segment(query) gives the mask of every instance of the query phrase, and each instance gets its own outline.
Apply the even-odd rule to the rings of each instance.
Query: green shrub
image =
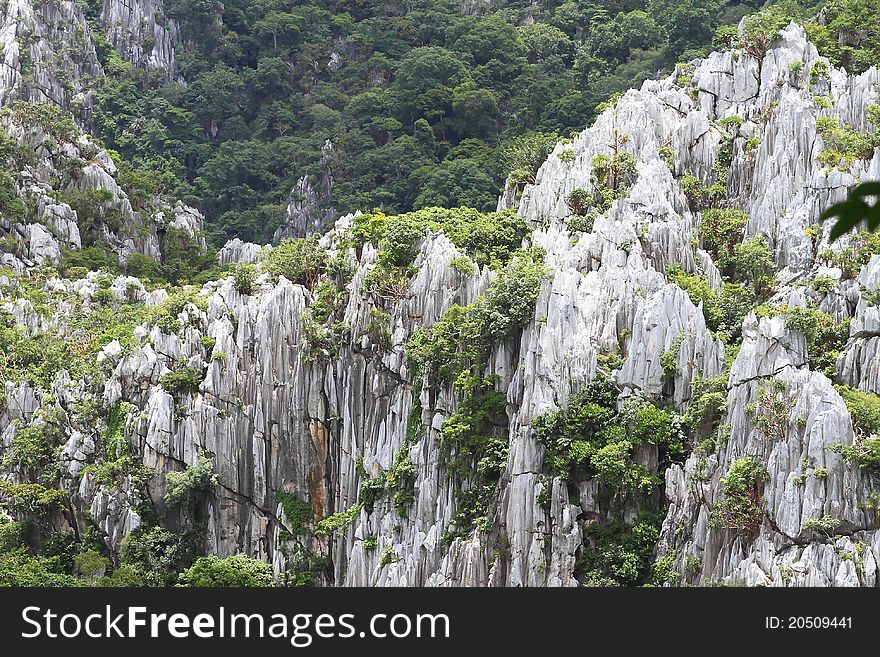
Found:
[[[505,142],[500,152],[502,169],[506,174],[507,178],[518,184],[533,184],[538,170],[554,147],[559,139],[558,133],[527,132]]]
[[[565,197],[565,201],[572,214],[576,216],[585,216],[589,210],[593,205],[593,198],[591,194],[582,188],[576,188]]]
[[[721,480],[721,498],[712,507],[712,523],[722,528],[740,530],[750,534],[756,533],[760,527],[763,517],[763,487],[769,476],[763,464],[753,457],[749,456],[734,461],[729,468],[727,476]]]
[[[823,516],[819,518],[809,518],[803,521],[802,528],[804,531],[821,533],[830,537],[834,532],[841,523],[840,519],[829,516]]]
[[[833,277],[825,275],[818,275],[811,281],[811,286],[819,295],[826,295],[836,288],[838,281]]]
[[[435,378],[455,381],[475,367],[482,369],[491,346],[494,342],[510,337],[531,320],[545,271],[537,253],[526,251],[514,258],[510,265],[489,287],[486,294],[467,307],[452,305],[437,323],[430,327],[416,330],[406,344],[406,353],[411,363],[418,369],[424,369]]]
[[[311,505],[307,502],[302,500],[297,496],[280,490],[276,492],[276,498],[282,506],[287,523],[288,528],[293,536],[300,536],[306,533],[307,527],[314,519],[314,512]]]
[[[164,390],[174,395],[198,392],[199,387],[203,379],[203,376],[201,371],[191,367],[184,367],[164,374],[160,378],[160,384]]]
[[[660,358],[660,363],[662,371],[662,377],[663,381],[672,381],[680,372],[678,368],[678,359],[680,347],[683,341],[686,336],[686,332],[681,332],[672,341],[668,349],[661,353]]]
[[[575,566],[575,574],[585,587],[599,587],[640,586],[652,581],[654,550],[660,534],[662,515],[649,512],[642,512],[631,525],[621,520],[593,523],[584,530],[591,543],[591,549],[585,549]]]
[[[166,476],[166,491],[164,499],[166,506],[171,507],[183,504],[190,504],[202,497],[212,493],[219,483],[219,479],[214,470],[214,461],[200,454],[194,463],[188,465],[184,471],[169,471]]]
[[[74,587],[84,585],[83,581],[68,574],[56,572],[52,569],[56,566],[55,560],[32,556],[24,547],[13,550],[0,551],[0,587]]]
[[[495,487],[491,484],[479,484],[461,493],[457,501],[457,510],[441,537],[442,543],[448,546],[458,539],[465,539],[475,531],[486,532],[491,531],[491,523],[489,515]]]
[[[337,512],[318,522],[314,532],[315,536],[328,536],[333,535],[348,528],[358,516],[361,510],[361,505],[357,502],[344,511]]]
[[[305,238],[283,240],[278,246],[271,249],[265,257],[265,268],[277,277],[282,276],[293,283],[303,285],[311,291],[316,288],[321,277],[327,272],[328,264],[328,257],[326,251],[319,243],[317,235]]]
[[[33,483],[26,483],[16,484],[0,479],[0,497],[3,501],[0,505],[15,514],[25,515],[29,517],[42,517],[59,508],[67,502],[67,495],[65,491]]]
[[[124,269],[126,274],[138,278],[157,279],[161,277],[161,267],[159,262],[148,256],[138,253],[132,253],[127,258]]]
[[[750,282],[756,295],[765,296],[772,287],[775,269],[775,259],[764,237],[756,236],[736,246],[734,250],[734,255],[730,263],[732,270],[732,277],[742,282]]]
[[[257,269],[255,265],[248,263],[239,263],[231,271],[236,290],[241,294],[246,295],[250,295],[254,293],[257,276]]]
[[[177,586],[188,587],[275,587],[272,568],[269,564],[257,559],[252,558],[244,554],[238,554],[223,558],[212,555],[198,558],[193,565],[181,573],[177,581]]]
[[[680,181],[683,192],[688,200],[691,210],[695,212],[706,210],[723,197],[726,193],[726,185],[717,182],[710,186],[706,186],[700,179],[690,174],[682,177]]]
[[[177,333],[181,328],[180,314],[187,310],[191,318],[197,313],[187,308],[191,304],[199,311],[205,311],[207,307],[207,298],[201,295],[192,286],[173,290],[161,305],[154,307],[151,312],[153,321],[166,333],[171,334]]]
[[[494,390],[493,381],[484,381],[473,389],[467,397],[462,400],[458,408],[443,424],[441,429],[440,450],[446,465],[462,474],[467,474],[471,462],[482,457],[492,448],[495,453],[494,463],[488,461],[482,464],[482,473],[497,476],[499,469],[498,465],[506,462],[507,439],[498,437],[493,430],[506,420],[506,393]]]
[[[8,453],[3,456],[2,463],[4,467],[17,467],[24,468],[35,476],[51,462],[55,459],[55,452],[63,437],[59,426],[48,424],[32,424],[17,430],[12,440],[12,446]]]
[[[527,222],[513,211],[482,213],[470,208],[451,208],[431,207],[395,216],[378,213],[356,216],[352,234],[361,243],[372,242],[380,247],[379,266],[395,268],[405,267],[411,264],[416,255],[415,244],[424,237],[426,230],[434,232],[442,231],[458,249],[464,252],[479,266],[487,265],[497,268],[504,266],[522,245],[522,240],[531,232]]]
[[[875,130],[871,132],[861,133],[848,126],[843,126],[834,118],[825,116],[819,117],[816,122],[817,132],[822,136],[823,144],[823,149],[819,154],[817,159],[822,165],[830,168],[835,167],[845,171],[858,159],[870,159],[875,149],[880,146],[880,121],[875,120],[880,116],[880,105],[871,105],[866,110],[867,114],[874,117]]]
[[[696,444],[698,437],[712,438],[716,436],[720,425],[726,414],[728,393],[727,388],[727,376],[723,375],[707,379],[696,378],[691,382],[692,392],[691,400],[684,418],[684,424],[694,438]]]
[[[871,436],[857,439],[852,445],[834,445],[830,449],[839,453],[848,461],[854,462],[858,467],[873,474],[880,473],[880,437]]]
[[[175,584],[179,573],[186,570],[199,555],[204,540],[200,533],[192,530],[184,530],[174,533],[162,527],[141,525],[122,540],[120,555],[121,559],[120,566],[106,583],[112,586],[167,586]]]
[[[383,550],[379,562],[379,567],[382,568],[388,565],[399,562],[401,559],[399,555],[396,552],[393,547],[389,546]]]
[[[70,278],[82,278],[81,274],[82,270],[93,271],[103,270],[116,273],[119,269],[118,261],[115,255],[97,246],[89,246],[81,249],[62,250],[62,258],[58,268],[61,274]]]
[[[470,259],[466,257],[457,257],[450,261],[450,267],[454,270],[466,276],[472,275],[476,272],[476,268]]]
[[[786,319],[786,329],[800,331],[804,336],[807,343],[807,351],[810,368],[815,371],[821,371],[832,379],[836,378],[836,362],[839,355],[849,338],[851,318],[847,318],[840,322],[830,315],[811,307],[782,308],[779,312]]]
[[[863,392],[855,389],[843,386],[835,386],[844,400],[852,418],[853,426],[858,436],[867,437],[880,435],[880,397],[872,393]]]
[[[634,449],[640,445],[653,444],[661,446],[669,457],[678,458],[684,454],[684,440],[680,418],[643,400],[629,400],[620,411],[616,411],[617,390],[606,377],[598,377],[583,389],[568,399],[566,408],[546,413],[534,419],[532,424],[536,437],[545,447],[544,468],[559,477],[571,481],[595,477],[612,491],[639,491],[650,494],[661,482],[659,478],[633,459]]]
[[[735,248],[741,243],[744,231],[749,219],[747,214],[739,210],[711,208],[703,211],[699,227],[699,232],[702,239],[703,248],[711,255],[717,267],[723,272],[734,259]]]

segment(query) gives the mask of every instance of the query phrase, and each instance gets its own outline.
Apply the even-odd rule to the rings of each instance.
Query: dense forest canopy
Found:
[[[598,104],[646,79],[667,74],[678,61],[687,61],[729,43],[736,22],[761,8],[760,0],[630,0],[620,3],[604,0],[468,3],[449,0],[384,1],[170,0],[164,14],[179,21],[183,42],[178,53],[178,79],[169,82],[160,71],[145,72],[124,62],[109,45],[99,50],[109,76],[93,116],[94,129],[103,142],[133,164],[130,179],[180,197],[206,213],[209,237],[218,245],[230,237],[266,242],[282,222],[296,182],[302,175],[329,172],[334,181],[330,203],[339,213],[380,208],[393,214],[431,206],[468,206],[484,211],[493,209],[508,174],[533,175],[534,157],[522,167],[523,144],[534,142],[542,148],[591,124]],[[773,3],[771,21],[782,25],[790,18],[808,21],[826,4],[819,24],[810,24],[811,36],[834,61],[856,71],[864,70],[880,48],[875,18],[880,8],[877,0],[835,0],[819,4]]]

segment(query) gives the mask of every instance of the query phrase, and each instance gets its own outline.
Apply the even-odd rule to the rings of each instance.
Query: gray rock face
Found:
[[[218,254],[219,264],[224,265],[240,263],[253,263],[257,261],[265,247],[254,243],[244,242],[238,238],[234,238],[226,243],[220,250]]]
[[[167,79],[174,80],[176,73],[175,48],[179,41],[179,31],[175,20],[165,17],[159,0],[104,0],[102,5],[101,20],[107,29],[107,36],[115,48],[128,61],[135,65],[151,70],[164,70]]]
[[[485,267],[467,274],[449,263],[463,256],[445,234],[427,232],[417,248],[416,272],[398,299],[383,305],[383,340],[374,331],[376,301],[364,285],[379,256],[373,246],[341,251],[353,217],[341,217],[320,242],[353,266],[343,318],[348,329],[337,353],[315,354],[310,344],[309,308],[316,296],[306,287],[261,271],[258,246],[232,240],[220,253],[220,263],[257,262],[260,273],[250,294],[240,293],[231,277],[206,284],[168,324],[139,326],[129,349],[110,342],[99,354],[98,394],[86,392],[85,384],[60,375],[50,397],[23,382],[5,382],[7,404],[0,417],[3,445],[8,447],[19,425],[38,421],[37,409],[91,393],[107,405],[132,404],[123,429],[143,463],[157,471],[150,496],[160,505],[168,472],[180,470],[206,452],[214,459],[220,484],[207,502],[208,550],[220,557],[244,551],[285,571],[298,559],[288,539],[295,524],[278,501],[279,490],[307,500],[318,519],[353,508],[363,482],[388,472],[403,449],[415,468],[412,505],[403,511],[386,492],[354,512],[352,523],[330,536],[303,538],[311,552],[330,559],[334,568],[319,583],[361,586],[576,586],[575,564],[586,548],[579,514],[601,510],[596,481],[566,482],[549,474],[532,426],[539,415],[561,407],[615,355],[623,360],[610,374],[624,396],[664,396],[682,413],[693,400],[693,379],[727,376],[727,409],[714,451],[695,450],[685,462],[666,469],[663,495],[669,503],[656,553],[683,584],[875,585],[880,548],[875,512],[865,507],[878,485],[831,447],[855,442],[852,420],[841,396],[824,373],[811,371],[806,337],[780,317],[746,316],[741,347],[727,372],[725,343],[708,329],[703,307],[666,278],[669,264],[705,278],[710,288],[720,291],[723,280],[709,253],[699,247],[700,213],[692,210],[680,179],[688,173],[711,185],[720,162],[728,168],[727,204],[750,214],[744,237],[765,236],[778,266],[771,301],[790,306],[816,305],[839,320],[853,316],[851,338],[838,363],[842,383],[878,392],[880,320],[870,300],[880,281],[880,257],[874,257],[853,281],[818,261],[828,242],[804,232],[859,178],[880,177],[880,153],[843,171],[822,167],[815,119],[827,115],[866,130],[865,105],[877,99],[880,76],[874,68],[855,78],[832,68],[825,84],[830,108],[816,106],[805,76],[792,75],[791,61],[803,61],[805,71],[820,59],[800,28],[791,24],[760,64],[742,53],[716,53],[685,71],[630,91],[569,144],[559,144],[523,192],[517,211],[535,227],[529,241],[544,249],[546,272],[534,315],[518,336],[494,345],[486,370],[506,399],[509,452],[485,522],[462,537],[447,532],[475,478],[450,476],[439,448],[441,428],[463,401],[448,385],[428,386],[410,370],[403,345],[416,329],[436,323],[453,304],[468,304],[486,291],[497,274]],[[113,548],[141,522],[129,481],[112,489],[80,474],[94,454],[94,439],[65,427],[64,475]],[[570,231],[567,195],[577,188],[595,192],[595,157],[625,151],[636,160],[631,183],[586,232]],[[767,472],[760,493],[760,522],[753,533],[719,526],[716,514],[731,465],[750,456]],[[24,258],[52,260],[54,251],[42,234],[75,246],[77,221],[66,208],[45,202],[46,227]],[[107,160],[87,167],[78,185],[109,190],[125,218],[137,219]],[[150,308],[163,305],[168,295],[121,276],[109,287],[117,299],[131,294]],[[185,365],[204,373],[197,390],[170,392],[160,384],[162,376]],[[183,206],[162,207],[155,221],[196,232],[202,217]],[[32,307],[0,298],[19,325],[36,332],[41,320]],[[73,283],[56,280],[45,283],[90,300],[99,286],[94,275]],[[786,410],[769,425],[756,421],[768,393]],[[120,239],[124,250],[154,253],[159,241]],[[822,295],[802,286],[819,274],[831,278],[834,289]],[[742,118],[735,135],[720,120]],[[104,10],[121,16],[122,6],[107,0]],[[639,456],[656,468],[656,449]],[[141,4],[141,15],[157,16],[156,7]],[[66,309],[60,306],[51,321],[64,322]],[[564,148],[574,150],[574,160],[558,158]]]
[[[69,0],[56,2],[34,3],[29,0],[9,0],[0,7],[0,53],[4,64],[0,69],[0,106],[4,106],[16,98],[33,101],[50,101],[66,109],[82,120],[87,122],[92,104],[93,86],[103,73],[87,31],[85,18],[79,5]]]
[[[330,206],[333,180],[330,170],[330,162],[333,146],[328,138],[322,149],[321,163],[324,168],[323,173],[318,176],[307,175],[300,178],[291,192],[291,199],[287,209],[287,215],[284,224],[275,231],[272,239],[276,242],[290,238],[297,238],[316,233],[321,234],[331,228],[337,215],[336,210]]]

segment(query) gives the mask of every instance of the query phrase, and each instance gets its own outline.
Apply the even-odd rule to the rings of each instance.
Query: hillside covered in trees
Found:
[[[265,243],[284,222],[288,204],[297,197],[300,177],[333,179],[328,193],[318,194],[316,202],[334,208],[337,215],[379,207],[392,214],[432,206],[494,209],[507,175],[528,183],[556,140],[586,128],[611,96],[669,73],[676,64],[706,55],[713,48],[728,46],[736,23],[763,3],[714,0],[543,1],[538,3],[512,1],[420,0],[413,2],[310,0],[303,2],[232,0],[172,0],[164,4],[164,15],[179,22],[181,39],[173,75],[164,70],[145,71],[123,61],[110,46],[98,50],[108,75],[90,119],[95,135],[144,174],[142,182],[193,205],[207,216],[206,232],[218,248],[230,236]],[[856,74],[879,55],[876,28],[865,30],[877,15],[876,1],[833,0],[825,10],[823,24],[808,27],[823,53]],[[820,7],[788,2],[771,12],[777,27],[792,18],[808,22]],[[88,12],[99,16],[99,5]]]

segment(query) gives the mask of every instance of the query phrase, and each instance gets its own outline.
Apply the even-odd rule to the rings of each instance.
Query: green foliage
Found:
[[[844,171],[848,170],[857,159],[870,159],[875,149],[880,146],[880,104],[867,107],[866,112],[875,127],[873,131],[862,133],[848,126],[843,126],[834,118],[825,116],[819,117],[816,122],[817,132],[822,136],[823,148],[816,159],[824,166],[831,168],[835,167]]]
[[[672,381],[680,372],[677,365],[680,347],[686,335],[683,331],[675,337],[668,348],[660,354],[660,363],[662,371],[662,377],[664,381]]]
[[[476,272],[476,268],[470,259],[465,257],[457,257],[450,261],[449,265],[453,269],[466,276],[472,275]]]
[[[634,449],[642,445],[651,444],[662,446],[668,456],[679,458],[685,451],[680,417],[640,399],[627,401],[620,412],[616,411],[617,390],[607,378],[599,377],[568,399],[566,408],[548,412],[536,418],[533,422],[536,438],[545,446],[544,467],[555,475],[571,481],[595,477],[612,491],[636,491],[649,494],[661,483],[659,478],[633,459]]]
[[[779,442],[786,438],[795,402],[788,393],[788,386],[782,380],[773,379],[769,382],[761,382],[757,387],[757,401],[746,406],[746,412],[752,419],[756,427],[769,442]]]
[[[256,280],[258,272],[255,265],[248,263],[238,263],[232,270],[232,274],[236,290],[240,293],[246,295],[252,294],[255,290]]]
[[[214,470],[214,464],[212,460],[203,455],[199,455],[194,463],[188,465],[184,471],[169,471],[166,476],[166,490],[164,501],[167,507],[196,503],[205,496],[211,494],[219,483],[219,479]]]
[[[316,526],[314,533],[317,536],[327,536],[334,535],[338,532],[347,529],[360,513],[361,507],[360,503],[355,503],[345,510],[335,513],[319,522]]]
[[[820,295],[826,295],[836,288],[838,281],[833,277],[825,275],[818,275],[811,281],[811,287]]]
[[[870,437],[860,438],[851,445],[835,445],[831,449],[841,454],[846,460],[854,462],[858,467],[873,474],[880,473],[880,438],[873,436]]]
[[[721,498],[712,507],[712,523],[720,528],[740,530],[748,534],[755,534],[760,527],[763,517],[763,487],[769,475],[761,462],[750,456],[735,460],[730,466],[727,476],[721,480]]]
[[[271,249],[265,257],[265,269],[278,277],[282,276],[291,282],[306,286],[310,291],[315,289],[322,275],[326,273],[328,264],[326,250],[318,244],[318,236],[313,236],[308,238],[292,239],[284,240],[277,246]]]
[[[82,581],[68,574],[55,572],[56,563],[53,559],[31,556],[24,547],[13,550],[0,551],[0,587],[73,587],[82,585]]]
[[[198,238],[185,229],[172,226],[168,226],[165,233],[163,255],[163,261],[159,269],[159,274],[156,280],[165,282],[174,286],[188,284],[201,284],[209,280],[215,280],[221,277],[216,264],[217,260],[216,253],[211,247],[204,251]]]
[[[353,236],[362,243],[371,242],[380,246],[379,266],[386,268],[401,268],[411,264],[416,255],[416,243],[424,237],[426,229],[435,232],[441,231],[479,266],[488,265],[498,268],[506,264],[521,246],[523,238],[529,234],[530,228],[525,220],[512,211],[484,213],[466,207],[449,209],[433,207],[395,216],[389,216],[379,212],[360,215],[354,219]]]
[[[191,367],[185,367],[169,372],[161,376],[160,383],[163,389],[171,394],[176,395],[198,392],[199,386],[203,379],[203,375],[201,371]]]
[[[698,378],[691,382],[692,392],[691,402],[683,419],[683,423],[696,443],[698,438],[705,437],[712,441],[712,452],[716,446],[715,442],[721,421],[725,418],[727,407],[727,376],[722,375],[714,378],[706,379]]]
[[[113,272],[118,271],[118,262],[115,256],[98,246],[90,246],[82,249],[64,251],[62,260],[58,267],[60,273],[73,279],[85,277],[81,275],[75,275],[73,270],[82,268],[88,271],[95,271],[102,270]]]
[[[756,296],[752,288],[741,283],[724,283],[720,293],[714,291],[709,284],[708,280],[698,275],[685,273],[679,265],[668,265],[666,273],[670,282],[676,284],[686,292],[694,304],[703,304],[703,311],[708,327],[726,341],[736,341],[741,333],[742,321],[756,303]]]
[[[388,546],[383,551],[378,562],[379,568],[399,562],[401,559],[392,546]]]
[[[243,554],[237,554],[222,559],[212,555],[198,558],[194,564],[180,574],[177,580],[177,586],[190,587],[271,587],[275,586],[271,565]]]
[[[528,132],[510,140],[504,144],[500,153],[502,168],[508,179],[517,184],[533,184],[538,170],[560,139],[557,133]]]
[[[507,459],[507,443],[506,436],[500,437],[493,431],[495,427],[503,426],[506,416],[506,393],[494,390],[493,381],[482,381],[469,391],[469,396],[462,400],[458,408],[443,424],[441,429],[440,450],[447,467],[454,469],[464,476],[468,473],[472,462],[479,459],[477,467],[480,474],[497,478]]]
[[[139,206],[154,193],[172,194],[200,208],[208,219],[210,237],[218,244],[235,235],[249,241],[267,241],[285,218],[290,192],[302,175],[319,176],[331,170],[335,185],[323,204],[344,213],[376,206],[395,214],[433,205],[467,205],[483,211],[493,209],[506,177],[529,182],[559,137],[586,127],[605,104],[613,106],[615,96],[681,61],[705,54],[717,25],[737,22],[745,8],[729,0],[692,2],[661,0],[616,6],[576,6],[570,2],[535,7],[508,2],[486,7],[474,15],[447,1],[405,5],[386,3],[340,4],[325,0],[303,5],[185,2],[177,0],[165,8],[166,15],[177,22],[182,36],[176,61],[184,85],[125,62],[104,36],[93,11],[91,37],[106,75],[89,118],[102,141],[129,162],[123,186]]]
[[[437,323],[430,327],[416,330],[406,344],[406,354],[413,365],[435,379],[456,381],[466,387],[466,380],[474,368],[482,370],[493,343],[510,337],[531,320],[545,271],[542,263],[543,253],[525,250],[515,256],[508,266],[489,287],[486,294],[467,307],[452,305]]]
[[[57,104],[50,102],[30,102],[22,100],[16,100],[3,110],[3,115],[8,117],[12,123],[29,131],[38,129],[43,132],[46,137],[61,143],[73,143],[81,133],[70,116]]]
[[[824,372],[831,380],[836,377],[836,360],[849,338],[851,317],[839,322],[832,316],[813,307],[764,306],[757,309],[757,315],[785,317],[786,329],[800,331],[806,339],[808,360],[811,370]]]
[[[150,527],[142,525],[126,536],[122,543],[120,565],[106,583],[112,586],[170,586],[177,582],[178,574],[186,570],[199,555],[202,549],[202,540],[197,531],[185,530],[174,533],[166,529],[156,526]]]
[[[837,221],[830,232],[829,239],[833,241],[842,235],[864,224],[869,231],[874,232],[880,227],[880,202],[875,201],[873,205],[869,205],[867,198],[874,197],[880,200],[880,182],[864,182],[850,189],[846,200],[831,206],[823,212],[820,218],[826,220],[837,217]]]
[[[306,532],[307,526],[314,520],[314,512],[311,505],[297,496],[286,492],[282,490],[276,491],[276,497],[283,509],[289,531],[294,536],[301,536]]]
[[[13,437],[11,449],[5,454],[0,462],[4,468],[15,467],[20,468],[36,477],[51,462],[55,459],[55,453],[62,440],[61,428],[54,425],[42,423],[35,423],[18,429]],[[51,484],[55,482],[47,481],[42,483]]]
[[[489,515],[494,492],[494,486],[490,484],[478,484],[473,487],[461,493],[457,501],[457,511],[444,532],[441,539],[445,545],[449,545],[457,539],[464,539],[471,535],[474,531],[487,532],[492,528]]]
[[[742,242],[743,233],[749,218],[746,213],[736,210],[711,208],[702,213],[699,229],[703,247],[712,257],[717,267],[724,272],[733,262],[736,247]]]
[[[635,178],[636,170],[636,161],[633,155],[627,151],[619,150],[619,146],[628,141],[628,137],[621,135],[616,135],[619,143],[615,144],[615,151],[612,156],[602,155],[594,157],[592,161],[591,181],[593,188],[593,193],[589,196],[578,200],[579,210],[589,206],[600,213],[605,212],[609,209],[613,201],[626,195]]]
[[[854,430],[857,438],[852,445],[835,445],[831,449],[843,455],[845,459],[853,462],[866,471],[873,473],[880,473],[880,424],[880,397],[871,393],[864,392],[843,386],[835,386],[842,396],[851,415]]]
[[[856,431],[857,435],[865,437],[880,435],[880,397],[872,393],[864,392],[844,386],[836,386],[852,417],[853,425]]]
[[[738,45],[747,53],[760,62],[773,43],[778,37],[780,32],[791,20],[790,14],[781,5],[769,5],[767,8],[751,16],[746,19],[744,32]]]
[[[815,532],[831,536],[841,523],[840,519],[829,516],[823,516],[819,518],[808,518],[802,522],[802,530],[809,532]]]
[[[566,196],[565,200],[572,214],[578,216],[585,216],[593,203],[593,198],[591,194],[582,188],[576,188]]]
[[[641,512],[632,525],[620,520],[592,524],[584,530],[592,545],[576,563],[575,572],[583,586],[595,587],[620,586],[636,586],[643,585],[654,579],[652,566],[655,546],[659,538],[662,521],[662,515],[649,512]]]
[[[700,179],[695,176],[689,174],[682,177],[680,181],[683,192],[688,200],[691,210],[696,212],[708,209],[726,195],[726,185],[719,182],[714,183],[710,186],[705,185]]]
[[[815,42],[821,53],[829,57],[835,66],[843,66],[851,74],[860,74],[880,60],[880,31],[874,19],[880,11],[880,3],[876,0],[835,0],[824,4],[823,13],[823,25],[808,25],[807,30],[811,40]]]

